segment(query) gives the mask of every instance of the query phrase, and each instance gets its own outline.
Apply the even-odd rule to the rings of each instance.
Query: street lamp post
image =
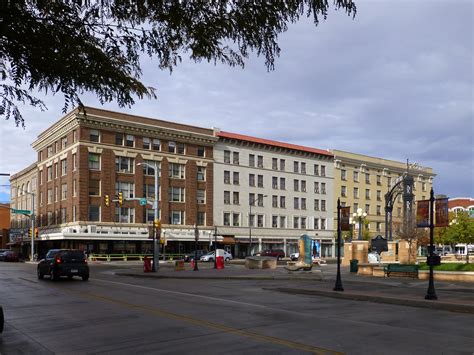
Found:
[[[154,212],[154,219],[153,226],[158,221],[159,209],[159,200],[158,196],[159,186],[159,168],[157,162],[155,161],[153,166],[147,163],[143,162],[136,165],[138,166],[143,165],[155,170],[154,171],[154,185],[155,195],[153,204]],[[159,267],[159,249],[156,245],[156,231],[154,228],[153,237],[153,259],[152,272],[156,272]]]
[[[353,221],[357,221],[358,225],[359,223],[358,240],[362,240],[362,223],[365,219],[367,215],[367,213],[365,212],[363,212],[362,208],[358,208],[357,211],[358,212],[353,213]]]
[[[215,226],[214,231],[214,250],[215,254],[214,263],[214,269],[217,269],[217,226]]]
[[[194,263],[194,267],[193,271],[199,271],[198,268],[197,252],[198,248],[199,235],[199,231],[197,225],[197,224],[194,225],[195,243],[195,252]],[[215,257],[216,259],[216,256]]]
[[[253,201],[250,201],[249,199],[249,254],[251,257],[252,247],[252,233],[251,235],[252,230],[251,229],[252,225],[251,221],[252,213],[252,207],[258,199],[259,198],[255,199],[254,197]],[[263,195],[262,198],[269,196],[267,195]]]

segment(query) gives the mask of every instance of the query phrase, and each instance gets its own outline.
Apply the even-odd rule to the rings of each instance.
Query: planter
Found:
[[[448,271],[438,271],[434,270],[434,280],[439,281],[451,281],[466,282],[470,282],[474,283],[474,272],[470,272]],[[418,278],[424,280],[429,280],[429,270],[418,270]]]

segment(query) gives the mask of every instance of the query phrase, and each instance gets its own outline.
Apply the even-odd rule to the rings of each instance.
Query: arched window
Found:
[[[27,182],[26,186],[26,190],[24,191],[28,192],[32,192],[30,190],[30,182]]]

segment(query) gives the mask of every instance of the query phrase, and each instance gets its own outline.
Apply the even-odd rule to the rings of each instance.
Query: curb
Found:
[[[396,298],[373,295],[353,293],[345,293],[334,291],[300,289],[278,288],[263,288],[264,290],[281,292],[285,293],[294,294],[311,295],[334,298],[361,301],[366,301],[378,303],[390,304],[414,307],[449,311],[454,312],[474,314],[474,305],[465,305],[434,301],[411,299],[400,299]]]
[[[323,281],[323,278],[312,278],[304,277],[306,278],[298,277],[292,277],[258,276],[212,276],[214,277],[206,276],[177,276],[161,275],[145,274],[141,274],[123,273],[119,272],[114,275],[121,276],[131,277],[146,278],[169,279],[176,279],[191,280],[195,279],[200,280],[280,280],[313,281]]]

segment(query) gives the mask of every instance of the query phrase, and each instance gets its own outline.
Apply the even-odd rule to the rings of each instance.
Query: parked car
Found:
[[[80,276],[84,282],[89,279],[89,268],[86,256],[82,250],[64,249],[50,249],[46,255],[46,257],[39,262],[37,268],[37,273],[38,279],[43,279],[46,274],[53,280],[58,280],[61,276],[66,276],[70,279],[74,276]]]
[[[269,249],[268,250],[264,250],[259,254],[262,256],[267,256],[276,257],[278,261],[279,260],[283,259],[285,256],[285,252],[281,249],[272,249],[274,250]]]
[[[2,255],[2,260],[6,262],[18,262],[19,260],[19,256],[16,252],[9,250],[7,251],[5,251]]]
[[[9,251],[11,250],[9,249],[0,249],[0,261],[4,261],[4,254]]]
[[[209,262],[213,262],[215,259],[215,252],[213,251],[203,255],[200,259],[200,261]],[[232,254],[231,254],[226,251],[224,251],[224,260],[227,261],[231,260],[233,259]]]
[[[195,258],[195,251],[191,251],[193,252],[186,253],[184,257],[184,261],[188,262]],[[199,261],[202,256],[207,254],[209,252],[206,250],[197,250],[197,258]]]

